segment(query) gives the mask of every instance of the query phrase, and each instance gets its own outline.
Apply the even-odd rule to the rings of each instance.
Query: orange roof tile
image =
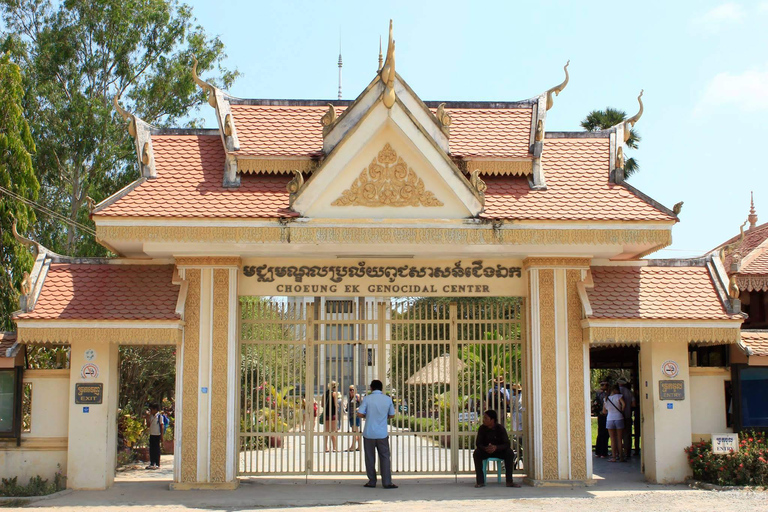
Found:
[[[328,106],[298,106],[248,105],[232,103],[231,107],[241,149],[233,153],[241,156],[262,157],[309,157],[316,158],[322,156],[323,137],[320,119],[327,110]],[[532,113],[532,108],[446,108],[452,118],[449,142],[451,156],[461,158],[531,158],[529,151]],[[336,107],[336,111],[339,116],[346,107]]]
[[[288,194],[286,186],[292,175],[263,175],[245,174],[241,176],[241,186],[236,188],[226,188],[222,187],[225,156],[220,137],[208,135],[156,135],[152,137],[157,173],[157,179],[148,180],[114,203],[96,212],[97,215],[112,216],[207,218],[261,218],[290,217],[298,215],[288,210]]]
[[[728,315],[717,293],[707,267],[615,266],[598,267],[591,268],[594,288],[588,288],[587,292],[593,312],[590,318],[615,319],[704,320],[724,320],[735,318]]]
[[[744,275],[748,274],[751,275],[757,275],[768,274],[768,244],[764,244],[755,249],[750,256],[750,261],[744,263],[737,274]]]
[[[730,269],[734,256],[739,255],[743,261],[752,251],[756,249],[764,242],[768,239],[768,222],[751,229],[744,231],[744,237],[741,241],[741,234],[735,236],[718,246],[715,251],[729,245],[733,245],[733,250],[726,255],[724,264],[727,271],[731,273]]]
[[[751,351],[753,355],[762,356],[768,356],[768,331],[762,330],[743,330],[741,332],[741,340]]]
[[[488,176],[483,178],[487,185],[485,209],[483,217],[495,219],[568,220],[611,220],[622,221],[655,220],[668,221],[674,218],[645,201],[623,186],[609,182],[609,138],[577,138],[553,139],[547,138],[544,143],[542,162],[547,186],[547,190],[531,190],[527,177]]]
[[[0,358],[7,357],[7,351],[15,344],[17,337],[15,332],[8,332],[2,331],[0,334]]]
[[[167,320],[180,318],[175,312],[180,286],[172,283],[174,269],[171,265],[60,264],[50,266],[34,309],[30,312],[17,315],[17,319],[107,320]]]

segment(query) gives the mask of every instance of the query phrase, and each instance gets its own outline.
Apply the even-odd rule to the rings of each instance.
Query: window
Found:
[[[742,428],[762,427],[768,427],[768,396],[765,392],[768,387],[768,367],[741,367],[739,373],[740,387],[741,425]]]
[[[19,369],[0,369],[0,437],[18,437],[20,394],[18,384],[22,375]]]
[[[689,345],[689,367],[725,367],[729,365],[729,354],[728,345]]]

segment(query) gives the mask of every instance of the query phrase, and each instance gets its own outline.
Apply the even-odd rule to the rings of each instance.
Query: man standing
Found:
[[[375,462],[377,451],[379,458],[379,466],[384,489],[395,489],[399,487],[392,483],[391,474],[390,448],[388,437],[388,420],[396,415],[392,399],[388,396],[383,394],[383,383],[379,380],[373,380],[370,385],[372,392],[364,398],[358,410],[358,416],[365,419],[363,431],[365,459],[366,470],[369,481],[363,487],[374,488],[377,480]]]
[[[160,459],[160,448],[163,432],[164,434],[164,424],[163,417],[156,404],[151,404],[146,418],[147,426],[149,430],[149,441],[150,463],[145,469],[159,469]]]
[[[607,415],[603,413],[605,399],[608,395],[608,382],[603,380],[600,384],[600,390],[597,392],[594,404],[594,412],[597,416],[597,437],[595,447],[595,455],[600,458],[606,458],[608,455],[608,448],[609,434],[606,425]]]
[[[631,446],[632,424],[631,417],[632,411],[637,405],[634,395],[628,386],[627,380],[622,378],[617,381],[623,400],[624,398],[625,407],[623,411],[624,417],[624,426],[622,443],[624,454],[624,460],[628,460],[631,454]]]
[[[513,473],[515,454],[510,447],[510,442],[506,429],[498,423],[498,416],[495,410],[491,409],[484,413],[482,425],[479,427],[476,440],[476,449],[473,454],[476,476],[476,488],[483,487],[485,483],[482,467],[483,460],[493,457],[502,459],[505,465],[506,473],[506,487],[520,487],[520,485],[513,482]]]

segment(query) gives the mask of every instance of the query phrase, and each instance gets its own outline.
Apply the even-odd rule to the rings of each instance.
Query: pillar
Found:
[[[117,410],[119,390],[118,343],[84,341],[80,342],[75,341],[71,343],[70,376],[69,383],[70,389],[69,422],[68,427],[67,482],[68,488],[80,490],[99,490],[108,488],[113,484],[116,464],[117,436]],[[77,383],[89,385],[101,385],[102,389],[101,403],[75,404]]]
[[[647,481],[664,484],[684,482],[691,472],[684,449],[690,445],[692,440],[691,402],[690,397],[691,389],[688,362],[688,343],[679,341],[664,341],[660,335],[660,341],[651,341],[640,343],[640,394],[642,417],[642,452],[644,471]],[[681,400],[660,400],[658,383],[663,380],[683,380],[685,399]],[[668,377],[662,373],[662,364],[669,359],[679,364],[679,374],[674,377]],[[718,403],[719,408],[724,405]]]
[[[237,398],[239,390],[237,318],[237,278],[240,261],[238,257],[178,257],[176,261],[177,269],[187,288],[184,310],[184,334],[177,360],[175,458],[173,489],[235,489],[238,484],[236,476],[238,445],[238,429]]]
[[[576,284],[585,277],[590,262],[589,258],[528,258],[524,262],[529,284],[529,299],[527,307],[528,329],[525,344],[527,389],[527,453],[528,472],[527,482],[533,485],[592,484],[590,411],[589,406],[589,350],[582,334],[582,308]]]

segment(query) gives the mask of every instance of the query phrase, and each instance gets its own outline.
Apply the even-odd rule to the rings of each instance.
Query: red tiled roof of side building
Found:
[[[768,356],[768,331],[762,330],[751,330],[741,329],[741,341],[749,348],[753,355],[760,356]]]
[[[725,320],[738,317],[728,315],[717,293],[709,271],[706,267],[618,266],[598,266],[591,269],[594,287],[586,289],[592,310],[591,319],[648,319],[671,320]]]
[[[742,259],[759,246],[768,238],[768,222],[751,229],[744,231],[744,237],[741,241],[741,234],[734,236],[714,249],[717,250],[729,245],[733,245],[733,250],[727,253],[724,264],[726,269],[730,274],[730,268],[734,255],[738,254]]]
[[[487,186],[483,217],[495,219],[548,220],[665,221],[676,220],[672,216],[650,204],[623,186],[609,182],[609,138],[566,138],[566,139],[545,139],[542,160],[547,190],[531,190],[527,177],[483,176]]]
[[[157,178],[146,181],[129,193],[112,204],[96,212],[96,215],[127,217],[235,218],[274,218],[298,216],[288,209],[288,194],[286,186],[292,175],[264,175],[242,174],[240,187],[226,188],[222,186],[225,155],[219,135],[154,135],[153,140]]]
[[[0,358],[6,357],[7,350],[15,344],[17,337],[16,333],[12,332],[0,331]]]
[[[175,311],[180,287],[172,283],[174,269],[172,265],[98,264],[61,264],[50,264],[41,292],[33,310],[16,316],[18,320],[36,319],[43,320],[173,320],[180,318]]]
[[[759,251],[759,254],[755,254],[749,255],[754,257],[740,268],[738,274],[751,275],[759,275],[768,274],[768,244],[760,246],[752,251]]]
[[[320,119],[327,110],[328,106],[275,106],[232,104],[231,108],[241,149],[233,153],[241,156],[264,157],[309,157],[316,158],[322,156],[323,137]],[[452,118],[450,130],[449,145],[451,156],[459,158],[530,158],[529,148],[530,143],[532,108],[449,108],[448,112]],[[341,114],[346,107],[336,107],[337,116]]]

